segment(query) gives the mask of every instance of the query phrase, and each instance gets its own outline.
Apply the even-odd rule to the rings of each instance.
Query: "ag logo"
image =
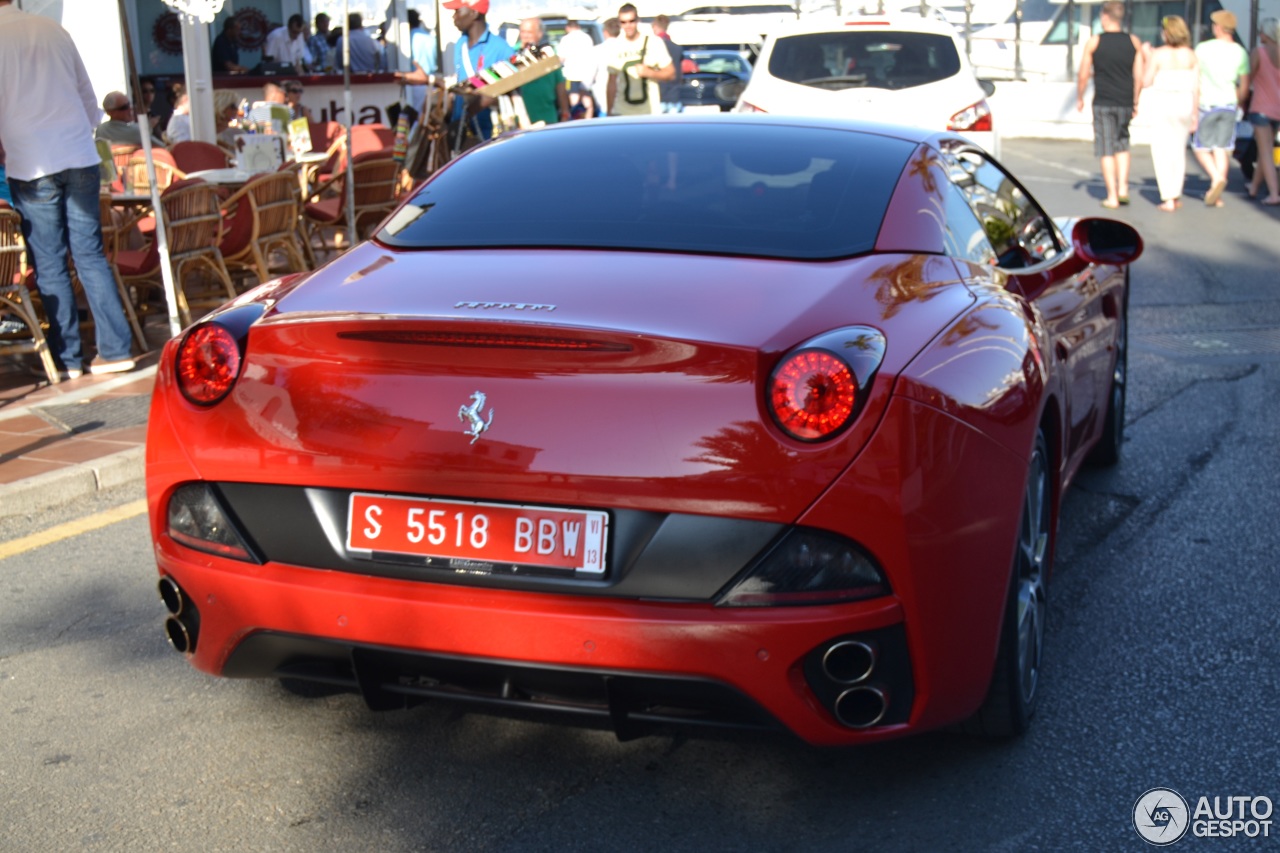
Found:
[[[1187,802],[1178,792],[1167,788],[1153,788],[1144,793],[1135,803],[1132,818],[1135,829],[1146,842],[1156,846],[1167,846],[1179,841],[1188,830],[1190,816]]]

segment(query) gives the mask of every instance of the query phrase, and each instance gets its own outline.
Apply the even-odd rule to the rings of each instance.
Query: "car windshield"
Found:
[[[676,122],[590,122],[523,133],[495,140],[450,164],[422,187],[376,237],[388,245],[405,248],[538,247],[656,250],[797,259],[829,259],[865,253],[873,248],[890,195],[915,145],[900,139],[839,129],[764,125],[742,122],[697,122],[688,119]]]
[[[824,89],[877,88],[896,90],[934,83],[959,74],[960,60],[953,38],[938,34],[864,29],[798,35],[778,39],[769,60],[769,74],[781,80]]]

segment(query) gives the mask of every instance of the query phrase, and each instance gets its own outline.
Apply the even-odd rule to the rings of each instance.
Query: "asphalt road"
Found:
[[[1151,787],[1171,787],[1186,797],[1279,797],[1280,644],[1276,628],[1280,412],[1280,217],[1231,193],[1220,211],[1189,201],[1177,215],[1158,212],[1146,149],[1137,150],[1134,204],[1120,213],[1143,230],[1148,251],[1133,270],[1131,384],[1125,459],[1117,469],[1085,473],[1071,494],[1062,523],[1042,705],[1030,735],[1012,743],[989,743],[943,733],[857,750],[819,751],[782,737],[652,738],[619,744],[611,734],[470,714],[442,704],[376,715],[350,695],[305,700],[272,683],[215,680],[190,669],[165,643],[144,519],[138,516],[0,561],[0,850],[827,850],[922,851],[1145,850],[1131,823],[1135,800]],[[1004,158],[1052,212],[1093,214],[1102,195],[1088,144],[1009,141]],[[135,486],[41,518],[12,520],[0,528],[0,540],[142,497]],[[1279,830],[1262,840],[1184,837],[1175,850],[1280,850]]]

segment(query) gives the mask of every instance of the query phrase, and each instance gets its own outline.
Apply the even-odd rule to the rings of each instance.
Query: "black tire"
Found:
[[[1128,296],[1129,274],[1126,268],[1125,277],[1125,298],[1118,322],[1115,362],[1109,395],[1107,412],[1101,437],[1087,457],[1087,463],[1107,468],[1119,464],[1124,437],[1127,382],[1128,319]]]
[[[1044,432],[1038,432],[1025,486],[1021,519],[993,677],[982,707],[964,726],[966,732],[986,737],[1007,738],[1025,733],[1038,704],[1047,600],[1047,576],[1053,548],[1052,475]]]

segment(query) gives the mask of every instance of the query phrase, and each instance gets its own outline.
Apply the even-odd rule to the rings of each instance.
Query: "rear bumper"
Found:
[[[497,708],[550,711],[605,721],[623,737],[642,732],[649,723],[679,723],[788,730],[813,745],[857,744],[905,734],[915,729],[916,706],[900,602],[893,598],[830,607],[730,609],[707,605],[602,599],[457,587],[278,565],[250,565],[194,552],[162,536],[156,550],[161,574],[176,581],[197,614],[198,633],[188,656],[194,666],[217,676],[298,678],[363,692],[373,708],[402,707],[424,698],[443,697]],[[833,641],[865,638],[879,653],[875,671],[854,683],[824,683],[820,658]],[[883,723],[856,729],[839,721],[833,709],[841,694],[854,687],[881,689],[891,703]]]

